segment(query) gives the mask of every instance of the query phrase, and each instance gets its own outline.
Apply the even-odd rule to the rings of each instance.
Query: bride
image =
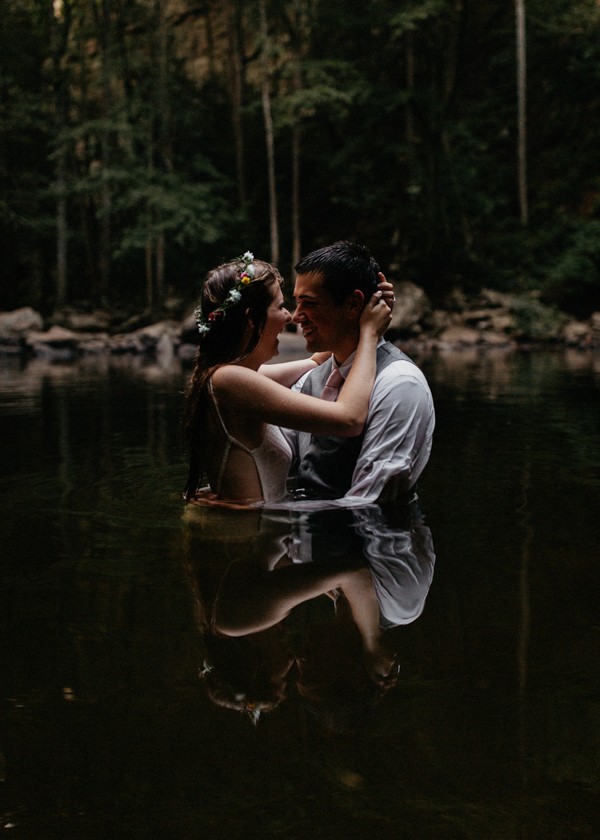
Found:
[[[190,469],[184,495],[187,502],[197,499],[201,477],[208,476],[210,498],[243,505],[280,500],[285,495],[287,474],[292,460],[291,449],[279,427],[290,428],[318,435],[357,436],[363,429],[376,370],[376,345],[390,323],[391,311],[379,289],[366,304],[360,320],[360,338],[352,368],[335,402],[291,391],[290,387],[300,376],[329,357],[328,353],[315,354],[308,359],[283,364],[265,365],[278,351],[278,336],[291,320],[281,291],[282,277],[276,268],[246,252],[242,257],[214,268],[207,275],[196,312],[200,339],[198,354],[186,397],[184,428],[190,454]]]

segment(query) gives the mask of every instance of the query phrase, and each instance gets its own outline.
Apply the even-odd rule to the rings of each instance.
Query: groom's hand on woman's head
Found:
[[[393,285],[387,281],[385,275],[379,271],[378,276],[379,281],[378,288],[383,293],[382,296],[389,308],[393,310],[393,306],[395,302],[396,298],[395,298]]]

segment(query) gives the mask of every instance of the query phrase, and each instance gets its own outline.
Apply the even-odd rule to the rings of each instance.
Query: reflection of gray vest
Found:
[[[299,462],[297,474],[297,487],[306,488],[321,496],[328,497],[341,497],[349,490],[353,473],[362,443],[364,434],[351,438],[341,438],[330,436],[316,436],[303,432],[298,434]],[[333,364],[329,362],[322,365],[309,375],[302,389],[302,393],[320,396]],[[390,363],[398,360],[413,361],[392,343],[386,342],[377,349],[377,376]]]

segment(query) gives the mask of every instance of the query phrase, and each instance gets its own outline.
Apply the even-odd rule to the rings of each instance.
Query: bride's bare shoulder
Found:
[[[211,378],[213,389],[217,392],[237,387],[245,384],[254,382],[262,378],[255,370],[236,364],[227,364],[219,367],[213,374]]]

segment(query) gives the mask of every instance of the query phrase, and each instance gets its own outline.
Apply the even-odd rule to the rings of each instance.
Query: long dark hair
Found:
[[[268,634],[262,632],[239,637],[230,637],[206,634],[203,639],[206,650],[204,666],[200,673],[203,679],[208,696],[215,705],[244,713],[256,726],[261,713],[274,710],[284,699],[287,686],[287,669],[284,673],[285,661],[292,662],[284,630],[278,625]]]
[[[219,266],[209,271],[203,284],[199,304],[203,317],[210,325],[209,329],[200,335],[200,342],[193,372],[187,388],[183,424],[183,434],[189,451],[190,465],[184,496],[187,501],[194,496],[201,478],[203,467],[198,444],[207,397],[207,387],[211,377],[217,368],[225,364],[238,363],[250,354],[258,344],[266,322],[267,311],[274,297],[274,288],[283,282],[279,272],[272,264],[259,260],[253,260],[255,278],[245,286],[239,283],[245,264],[238,259]],[[208,320],[211,313],[220,308],[234,287],[240,292],[240,298],[212,321]],[[253,330],[249,339],[245,341],[246,330],[251,321]]]

